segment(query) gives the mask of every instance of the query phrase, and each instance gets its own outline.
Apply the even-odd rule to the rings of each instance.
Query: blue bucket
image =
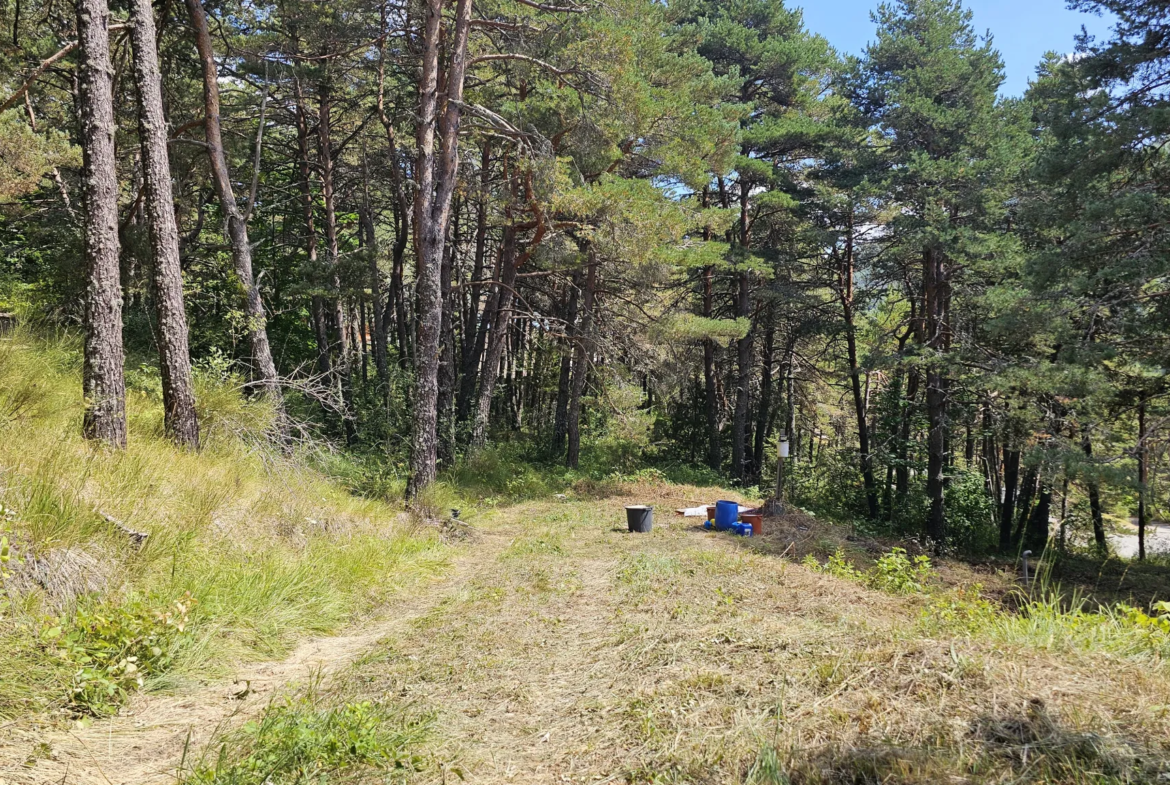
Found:
[[[715,528],[721,531],[731,529],[738,520],[739,510],[739,506],[738,502],[730,501],[718,501],[716,504]]]

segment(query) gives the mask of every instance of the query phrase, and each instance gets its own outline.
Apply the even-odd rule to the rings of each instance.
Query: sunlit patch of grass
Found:
[[[313,782],[352,781],[368,774],[382,779],[394,772],[405,774],[425,770],[429,762],[415,751],[428,738],[435,717],[368,700],[343,702],[310,686],[304,693],[272,704],[261,716],[225,738],[199,760],[185,762],[179,781],[187,785],[290,785]]]
[[[0,597],[0,716],[10,716],[61,701],[69,692],[69,678],[37,640],[49,617],[60,618],[67,632],[74,606],[80,597],[113,608],[132,601],[147,609],[163,608],[189,592],[197,602],[167,672],[152,675],[147,686],[168,687],[185,677],[222,671],[238,660],[278,656],[305,634],[336,630],[397,589],[440,571],[446,562],[446,549],[436,536],[402,523],[398,510],[381,501],[360,498],[268,444],[264,432],[272,417],[266,403],[242,398],[237,378],[201,372],[197,392],[205,442],[199,453],[176,448],[161,437],[161,405],[149,370],[135,370],[128,396],[130,435],[127,451],[110,451],[88,444],[80,437],[81,395],[77,342],[67,338],[52,340],[19,331],[0,340],[0,504],[12,512],[1,533],[12,541],[15,576]],[[34,564],[53,564],[60,553],[94,568],[75,581],[31,569]],[[129,537],[130,530],[148,535],[142,544]]]

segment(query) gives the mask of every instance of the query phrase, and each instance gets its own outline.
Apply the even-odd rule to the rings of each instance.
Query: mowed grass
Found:
[[[429,717],[428,733],[413,742],[410,768],[353,767],[324,777],[328,782],[493,783],[1157,783],[1170,777],[1170,674],[1163,640],[1116,614],[1078,613],[1044,601],[1013,610],[932,572],[921,589],[895,593],[805,566],[776,538],[754,541],[705,532],[694,522],[671,516],[679,490],[640,488],[637,497],[582,498],[522,505],[477,518],[479,537],[468,546],[485,565],[419,617],[410,632],[386,641],[332,686],[332,706],[371,705],[391,714]],[[623,503],[658,502],[654,532],[635,536],[624,532]],[[237,736],[223,759],[247,769],[255,743]],[[775,525],[778,532],[809,529],[811,521],[797,517]],[[232,765],[223,765],[219,782],[231,782]],[[270,770],[273,783],[295,781]]]
[[[242,397],[236,379],[200,371],[196,390],[205,448],[197,453],[174,448],[163,437],[157,378],[147,370],[128,373],[129,447],[124,453],[95,448],[81,439],[80,355],[75,340],[18,333],[0,339],[0,501],[6,512],[0,531],[11,547],[0,608],[0,719],[66,707],[74,711],[104,707],[77,705],[78,679],[105,679],[140,648],[154,626],[164,633],[166,649],[152,670],[138,669],[146,688],[172,687],[194,677],[214,677],[242,661],[279,657],[306,635],[328,633],[352,622],[392,592],[441,571],[448,555],[437,536],[416,528],[392,505],[352,496],[309,468],[298,455],[283,455],[263,438],[272,413],[263,404]],[[136,685],[118,670],[108,711],[126,697],[123,687]],[[78,612],[97,618],[78,639]],[[112,651],[109,662],[87,663],[103,646]],[[149,534],[140,548],[123,529]],[[78,676],[82,664],[104,672]]]

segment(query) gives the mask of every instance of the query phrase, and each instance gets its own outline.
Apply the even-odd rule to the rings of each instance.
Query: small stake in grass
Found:
[[[1023,578],[1025,586],[1029,585],[1029,558],[1033,553],[1029,550],[1025,550],[1022,555],[1022,560]]]

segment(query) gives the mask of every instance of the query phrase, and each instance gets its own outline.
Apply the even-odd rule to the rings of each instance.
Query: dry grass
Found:
[[[78,346],[70,339],[50,340],[17,331],[0,338],[0,504],[5,510],[0,533],[11,541],[14,557],[0,583],[0,720],[65,707],[77,669],[40,638],[43,630],[58,626],[68,631],[76,604],[101,609],[132,605],[150,614],[191,593],[196,603],[167,673],[154,674],[150,688],[174,688],[193,678],[227,674],[236,663],[282,656],[306,636],[333,632],[354,621],[398,589],[442,569],[447,555],[436,534],[411,527],[390,504],[356,497],[265,443],[262,430],[271,413],[263,403],[243,399],[233,380],[199,375],[196,394],[206,444],[199,454],[175,448],[161,437],[162,407],[148,373],[132,372],[128,394],[130,445],[126,452],[97,449],[80,439],[81,391]],[[144,545],[126,531],[147,533]]]
[[[426,764],[401,778],[411,782],[541,783],[560,782],[812,783],[1055,782],[1158,782],[1170,740],[1170,673],[1157,656],[1119,656],[1082,648],[1054,650],[1027,640],[976,636],[931,623],[932,597],[890,595],[813,571],[771,553],[779,544],[705,533],[691,521],[660,514],[677,500],[643,487],[637,496],[521,505],[476,521],[484,536],[475,547],[496,550],[485,569],[453,587],[403,633],[387,638],[335,686],[338,703],[371,700],[435,717],[433,730],[418,752]],[[655,531],[647,537],[625,533],[622,503],[659,503]],[[778,542],[792,530],[811,533],[813,523],[798,516],[775,522]]]

